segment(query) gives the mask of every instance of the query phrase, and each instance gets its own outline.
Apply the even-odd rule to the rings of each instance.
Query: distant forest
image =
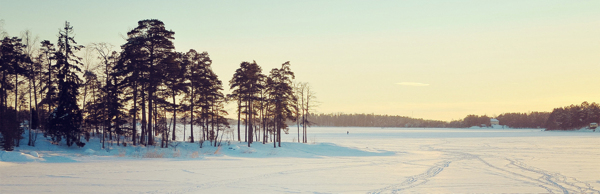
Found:
[[[436,128],[462,128],[474,126],[479,126],[483,125],[487,126],[491,126],[490,119],[493,118],[486,115],[479,116],[477,115],[467,115],[464,119],[451,121],[429,120],[418,118],[412,118],[404,116],[379,115],[371,114],[351,114],[338,113],[334,114],[313,114],[308,118],[317,126],[364,127],[391,127]],[[530,113],[505,113],[495,117],[499,120],[501,125],[505,125],[512,128],[534,128],[543,127],[550,112],[532,112]]]
[[[312,125],[317,126],[356,127],[403,127],[426,128],[462,128],[481,125],[490,126],[490,120],[492,117],[485,115],[467,115],[464,119],[451,121],[428,120],[419,118],[413,118],[404,116],[365,114],[354,114],[336,113],[322,114],[310,114],[309,119]],[[598,123],[600,120],[600,106],[596,103],[583,102],[581,105],[573,105],[557,108],[550,112],[509,113],[503,113],[494,118],[499,119],[500,125],[505,125],[511,128],[545,128],[549,130],[570,130],[583,128],[589,126],[590,123]]]
[[[321,113],[319,114],[312,114],[308,117],[313,126],[324,126],[347,127],[421,127],[419,128],[428,127],[463,127],[456,121],[450,122],[412,118],[404,116],[383,115],[369,114],[356,114],[334,113],[327,114]]]

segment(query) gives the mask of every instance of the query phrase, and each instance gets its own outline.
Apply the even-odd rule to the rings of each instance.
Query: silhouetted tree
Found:
[[[185,75],[187,67],[190,63],[185,53],[173,53],[174,55],[172,58],[173,60],[169,66],[165,69],[166,77],[165,83],[168,89],[167,88],[166,94],[170,97],[172,101],[169,105],[173,114],[171,123],[173,123],[172,140],[175,141],[176,139],[176,129],[177,117],[177,113],[180,107],[176,101],[176,97],[183,93],[187,92],[187,88],[186,77]]]
[[[126,102],[130,100],[129,96],[124,95],[126,87],[125,78],[123,74],[119,72],[119,69],[115,68],[120,60],[120,55],[116,51],[112,51],[111,46],[105,43],[93,44],[103,65],[102,70],[103,68],[104,85],[99,88],[98,95],[94,104],[95,110],[101,113],[95,115],[100,117],[99,121],[102,123],[103,129],[103,147],[104,145],[105,133],[108,131],[109,139],[113,141],[113,134],[116,135],[118,145],[121,135],[136,133],[133,127],[129,128],[123,126],[126,122],[127,114],[125,108]]]
[[[240,67],[236,71],[233,78],[230,82],[230,88],[234,89],[234,93],[245,102],[246,113],[247,117],[246,122],[247,131],[246,136],[248,143],[249,147],[253,141],[253,117],[255,113],[253,109],[253,104],[254,100],[258,98],[257,96],[264,87],[262,83],[261,85],[261,80],[265,79],[265,75],[261,74],[262,70],[255,62],[251,63],[247,62],[241,62]]]
[[[167,60],[173,51],[174,47],[172,40],[174,39],[174,32],[166,29],[162,21],[153,19],[139,21],[137,27],[127,33],[128,36],[127,43],[122,46],[125,53],[125,57],[128,65],[134,65],[131,71],[136,80],[140,82],[143,92],[140,91],[142,95],[142,125],[147,124],[145,130],[148,145],[154,145],[153,134],[153,111],[155,107],[153,103],[156,103],[157,97],[156,93],[165,78],[162,70],[166,68],[167,64]],[[145,112],[147,106],[147,119]]]
[[[201,122],[203,120],[197,118],[197,116],[204,117],[203,110],[203,106],[205,106],[204,99],[203,95],[204,95],[210,86],[210,71],[211,73],[210,66],[212,62],[207,52],[199,53],[192,49],[186,53],[189,63],[186,73],[186,78],[189,82],[189,88],[185,98],[189,103],[188,103],[190,115],[190,127],[191,131],[190,136],[190,142],[194,143],[194,133],[193,128],[195,124],[200,124],[204,126]]]
[[[247,90],[243,84],[245,77],[245,69],[247,68],[248,64],[249,63],[245,62],[240,65],[240,67],[236,71],[233,76],[233,78],[229,81],[230,89],[233,89],[232,94],[229,96],[237,100],[238,125],[237,123],[238,141],[242,142],[241,141],[241,136],[240,125],[242,110],[243,105],[242,104],[243,98]]]
[[[44,113],[42,118],[47,118],[52,110],[56,107],[58,100],[58,89],[56,85],[56,80],[57,81],[56,77],[57,71],[55,67],[52,63],[56,58],[55,56],[56,50],[54,44],[47,40],[41,41],[40,53],[40,57],[42,60],[43,66],[45,66],[45,84],[42,88],[41,93],[45,91],[45,95],[40,103],[44,105],[47,108]]]
[[[266,87],[272,102],[273,102],[273,107],[272,112],[273,112],[276,134],[277,134],[276,139],[280,148],[281,146],[281,130],[285,129],[287,134],[288,127],[285,120],[295,120],[293,113],[294,106],[297,100],[293,90],[292,84],[292,80],[295,78],[294,74],[291,70],[289,61],[283,64],[279,69],[275,68],[271,70],[269,77],[267,79],[267,83]]]
[[[212,70],[208,65],[208,78],[209,84],[203,95],[206,99],[206,120],[210,119],[211,130],[210,134],[215,134],[209,140],[214,143],[215,148],[217,146],[219,130],[224,129],[220,126],[227,127],[229,125],[225,117],[228,113],[224,109],[224,105],[226,102],[225,96],[222,92],[223,88],[222,83],[218,78],[218,77]]]
[[[131,35],[129,38],[127,43],[121,46],[122,50],[118,63],[114,67],[116,76],[124,77],[121,85],[129,89],[125,91],[125,95],[132,97],[132,105],[129,111],[129,115],[131,116],[132,136],[132,144],[136,146],[137,136],[137,132],[139,109],[138,105],[141,105],[141,113],[142,117],[141,126],[141,131],[139,139],[139,144],[145,144],[146,130],[146,122],[145,95],[144,88],[146,81],[145,82],[144,72],[146,57],[146,52],[143,48],[144,44],[141,44],[143,37],[139,37]]]
[[[58,77],[59,101],[58,105],[49,116],[46,134],[51,136],[52,140],[57,144],[64,137],[68,146],[70,146],[74,143],[80,143],[79,139],[81,132],[82,115],[77,102],[77,97],[79,93],[79,88],[81,84],[81,80],[76,73],[81,72],[80,65],[81,58],[74,55],[74,51],[80,50],[84,46],[77,45],[73,37],[73,29],[68,22],[65,22],[65,27],[59,33],[58,45],[59,49],[55,54],[57,63],[54,65],[58,70],[57,79]]]
[[[301,119],[300,119],[303,115],[303,104],[301,103],[303,99],[304,93],[304,83],[298,82],[297,84],[296,81],[293,85],[294,94],[297,100],[295,101],[294,108],[294,112],[297,130],[297,141],[299,144],[300,140],[300,123]]]
[[[304,90],[304,92],[306,96],[301,100],[303,105],[302,104],[304,114],[303,114],[302,118],[302,122],[304,139],[304,143],[308,143],[308,137],[307,133],[308,127],[312,125],[313,123],[309,118],[311,115],[312,110],[313,112],[316,105],[316,98],[315,94],[311,89],[310,85],[307,83],[305,83]]]
[[[24,64],[30,61],[24,51],[25,45],[22,44],[22,40],[16,37],[8,38],[10,37],[4,37],[0,45],[0,113],[4,118],[0,120],[0,131],[4,138],[3,143],[4,149],[8,149],[12,150],[13,145],[18,147],[23,132],[22,128],[17,127],[20,122],[17,109],[19,100],[18,96],[19,80],[18,82],[19,77],[26,76],[27,71]],[[14,90],[14,108],[9,109],[8,97],[11,90]]]

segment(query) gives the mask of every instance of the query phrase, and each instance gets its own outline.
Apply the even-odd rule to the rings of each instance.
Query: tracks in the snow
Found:
[[[452,159],[442,161],[434,164],[425,172],[420,174],[408,177],[400,183],[390,185],[386,187],[369,192],[370,193],[396,193],[422,185],[426,183],[440,173],[444,168],[449,167],[450,163],[461,160],[478,160],[489,168],[498,172],[500,176],[523,182],[524,183],[534,185],[544,189],[549,193],[591,193],[600,194],[600,190],[594,188],[591,184],[577,180],[576,178],[565,176],[559,173],[552,172],[530,166],[518,160],[506,158],[505,159],[509,164],[505,166],[501,167],[491,164],[483,159],[478,155],[467,153],[433,148],[434,144],[429,146],[421,146],[421,150],[430,151],[437,151],[449,155]]]
[[[388,193],[386,192],[396,193],[400,191],[408,189],[424,184],[428,182],[430,178],[434,177],[444,170],[442,169],[447,168],[452,161],[443,161],[435,164],[431,167],[425,172],[417,175],[411,176],[402,182],[398,184],[391,185],[387,187],[372,191],[369,193],[376,193],[374,194],[383,193]]]
[[[516,167],[521,170],[538,174],[541,176],[536,179],[542,182],[546,186],[552,187],[552,185],[554,190],[550,192],[571,193],[595,193],[600,194],[600,190],[595,189],[591,184],[580,181],[575,178],[565,176],[559,173],[555,173],[527,165],[517,160],[506,159],[510,161],[510,165]]]
[[[449,147],[444,143],[432,145],[424,145],[420,147],[421,151],[429,151],[442,153],[443,157],[435,159],[424,171],[408,177],[399,180],[395,183],[379,189],[374,190],[368,193],[400,193],[410,191],[416,187],[422,186],[434,179],[447,168],[451,168],[461,167],[459,161],[468,161],[469,164],[475,164],[491,174],[504,178],[513,180],[524,185],[529,185],[540,188],[546,193],[591,193],[600,194],[600,190],[594,188],[593,183],[589,183],[580,181],[573,177],[568,177],[559,173],[546,170],[523,163],[522,160],[511,158],[505,158],[492,154],[481,155],[473,154],[481,152],[476,152],[462,151],[465,149],[453,149]],[[287,170],[261,174],[257,174],[253,176],[218,180],[199,184],[190,184],[176,191],[168,190],[157,190],[148,193],[196,193],[200,191],[206,191],[212,188],[229,187],[245,183],[249,181],[263,180],[267,180],[283,176],[288,176],[293,174],[310,173],[339,169],[386,165],[405,162],[395,160],[383,162],[371,161],[350,162],[346,164],[331,165],[319,163],[319,167]]]

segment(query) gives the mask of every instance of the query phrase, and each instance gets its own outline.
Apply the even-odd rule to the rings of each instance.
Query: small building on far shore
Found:
[[[499,125],[499,120],[498,120],[494,118],[492,118],[491,120],[490,118],[490,123],[492,126],[497,125]]]

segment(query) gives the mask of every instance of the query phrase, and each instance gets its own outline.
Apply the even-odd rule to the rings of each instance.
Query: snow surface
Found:
[[[198,143],[181,143],[176,147],[166,149],[138,146],[112,146],[108,149],[101,149],[98,139],[93,139],[83,148],[51,145],[40,135],[35,147],[26,146],[26,141],[12,152],[0,151],[0,193],[600,193],[600,133],[588,130],[570,131],[544,131],[540,129],[425,129],[403,128],[309,128],[309,144],[290,143],[298,138],[293,127],[285,136],[281,148],[273,148],[273,144],[254,143],[249,149],[246,143],[226,142],[218,149],[207,144],[200,148]]]

